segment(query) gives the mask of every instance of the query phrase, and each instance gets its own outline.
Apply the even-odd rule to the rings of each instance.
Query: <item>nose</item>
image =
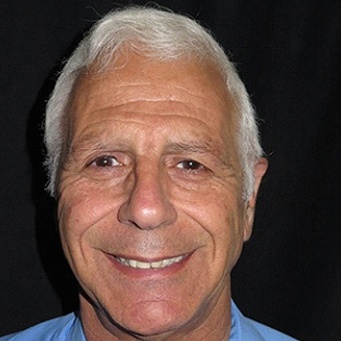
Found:
[[[167,226],[175,222],[177,218],[176,210],[169,200],[166,179],[164,179],[158,170],[154,171],[149,167],[144,170],[136,169],[135,171],[133,183],[129,192],[128,198],[119,209],[118,216],[119,221],[123,224],[137,227],[141,229],[148,230]]]

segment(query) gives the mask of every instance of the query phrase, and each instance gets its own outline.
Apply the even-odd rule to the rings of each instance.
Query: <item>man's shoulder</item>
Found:
[[[81,340],[79,341],[85,340],[80,321],[74,312],[70,314],[43,322],[27,329],[16,333],[1,337],[0,336],[0,341],[52,341]]]
[[[256,341],[289,341],[293,341],[297,340],[272,328],[260,323],[253,320],[242,315],[242,314],[234,303],[232,301],[232,332],[229,341],[249,340]]]
[[[264,340],[283,341],[293,341],[297,339],[295,339],[272,328],[253,320],[249,319],[250,318],[245,318],[252,326],[261,336]]]

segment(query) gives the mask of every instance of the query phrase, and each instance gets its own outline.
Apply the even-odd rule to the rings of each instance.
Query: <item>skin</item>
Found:
[[[237,116],[233,102],[216,70],[209,64],[180,61],[172,63],[151,61],[139,56],[131,54],[123,67],[95,75],[82,75],[78,80],[70,108],[68,140],[59,179],[58,193],[59,197],[58,211],[63,249],[80,286],[80,306],[82,323],[88,340],[226,340],[230,331],[230,273],[240,254],[243,243],[251,234],[256,197],[261,178],[266,171],[267,163],[261,158],[255,168],[256,181],[253,195],[248,202],[242,199],[243,188],[242,175],[235,142]],[[185,254],[181,262],[162,269],[134,269],[119,263],[116,256],[147,262],[158,261]]]

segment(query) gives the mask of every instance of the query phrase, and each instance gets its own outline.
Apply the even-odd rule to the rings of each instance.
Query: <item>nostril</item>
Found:
[[[166,201],[155,203],[150,203],[142,205],[141,203],[132,201],[124,203],[119,210],[118,215],[118,220],[123,224],[129,226],[136,227],[136,228],[149,230],[169,225],[175,222],[177,217],[177,213],[172,204]]]
[[[139,228],[139,226],[132,220],[128,220],[128,223],[133,226]]]

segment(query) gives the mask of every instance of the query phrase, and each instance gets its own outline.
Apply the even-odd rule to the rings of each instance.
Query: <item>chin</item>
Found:
[[[137,304],[133,308],[126,312],[121,321],[117,321],[120,328],[133,335],[137,335],[143,338],[149,338],[153,336],[171,334],[175,329],[177,332],[185,326],[190,318],[186,317],[183,310],[179,307],[174,307],[174,304],[155,302],[145,302]]]

